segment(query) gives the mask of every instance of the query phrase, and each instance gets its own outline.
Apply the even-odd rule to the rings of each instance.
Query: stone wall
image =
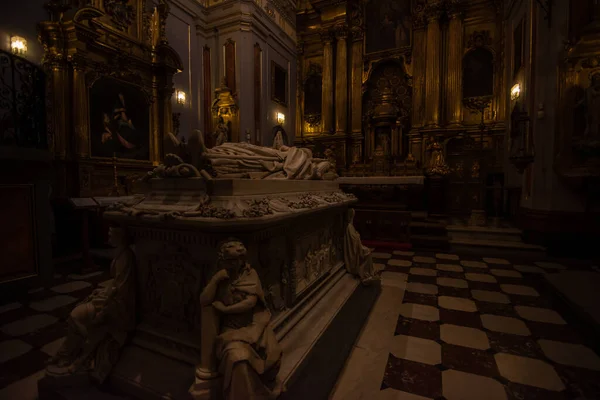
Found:
[[[284,128],[292,141],[294,135],[296,98],[296,51],[295,26],[284,15],[285,9],[279,10],[274,6],[284,1],[254,2],[244,2],[236,0],[200,3],[188,0],[177,0],[172,3],[171,14],[168,23],[169,41],[181,57],[186,70],[175,77],[175,89],[185,91],[187,95],[185,106],[176,105],[173,112],[180,112],[180,131],[184,136],[193,129],[212,130],[212,125],[206,123],[207,109],[214,98],[214,90],[220,86],[225,73],[226,45],[233,45],[235,57],[235,95],[240,110],[239,135],[240,140],[245,140],[245,131],[250,130],[252,142],[270,143],[271,130],[277,123],[277,112],[285,115]],[[272,100],[271,65],[273,61],[287,70],[287,107]],[[260,95],[255,96],[255,45],[260,47]],[[210,53],[210,88],[205,86],[205,55]],[[260,98],[260,107],[255,107],[255,98]],[[205,98],[208,92],[211,96],[206,103]]]

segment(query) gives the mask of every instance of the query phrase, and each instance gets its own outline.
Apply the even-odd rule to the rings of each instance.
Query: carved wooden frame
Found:
[[[289,80],[289,71],[283,67],[273,60],[271,60],[271,67],[270,71],[271,79],[271,100],[276,103],[286,107],[288,106],[288,102],[289,92],[288,88]],[[276,93],[276,84],[275,73],[276,69],[279,69],[285,73],[285,95],[283,100],[279,98]]]
[[[146,5],[154,5],[148,0],[132,0],[126,5],[134,7],[135,17],[114,22],[115,15],[106,14],[102,1],[93,0],[91,5],[74,6],[67,14],[59,3],[50,2],[47,6],[52,20],[39,23],[39,36],[45,52],[43,65],[48,77],[48,119],[49,131],[54,133],[54,152],[57,160],[74,160],[78,165],[78,169],[64,169],[61,173],[57,196],[94,195],[95,187],[90,188],[90,181],[101,190],[105,190],[99,179],[90,179],[86,171],[95,176],[113,176],[113,159],[106,157],[91,157],[90,108],[89,89],[97,79],[106,76],[137,86],[145,93],[150,107],[149,136],[149,160],[117,159],[115,165],[136,173],[143,173],[162,159],[162,138],[165,133],[172,131],[172,110],[171,99],[173,92],[172,76],[184,68],[179,56],[166,42],[166,20],[170,8],[165,0],[160,0],[154,9],[147,9]],[[87,188],[80,179],[87,176]],[[75,173],[74,177],[66,176]]]

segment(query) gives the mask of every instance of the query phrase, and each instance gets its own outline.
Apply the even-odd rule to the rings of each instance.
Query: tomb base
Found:
[[[356,291],[377,289],[363,287],[356,278],[348,273],[344,265],[343,246],[349,207],[356,202],[355,198],[340,191],[337,183],[330,181],[260,181],[236,180],[167,179],[153,181],[149,193],[128,204],[120,204],[104,215],[107,219],[125,226],[133,241],[137,260],[136,278],[138,291],[137,310],[139,323],[125,347],[104,388],[110,393],[143,400],[174,399],[219,399],[221,386],[220,378],[195,381],[195,369],[202,357],[202,324],[199,294],[215,271],[218,243],[232,236],[240,240],[246,245],[248,262],[258,272],[272,316],[272,327],[284,350],[279,379],[290,388],[295,387],[294,380],[306,366],[306,360],[315,357],[313,351]],[[356,337],[349,337],[341,328],[341,343],[353,343]],[[366,319],[348,321],[359,332]],[[367,310],[372,299],[366,299]]]

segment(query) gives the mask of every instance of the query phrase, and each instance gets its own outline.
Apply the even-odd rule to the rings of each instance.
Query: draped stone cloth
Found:
[[[356,230],[353,224],[355,213],[355,209],[348,209],[348,223],[345,234],[344,241],[344,260],[347,271],[356,276],[365,284],[370,283],[378,279],[378,273],[374,267],[372,257],[372,250],[362,244],[360,235]]]
[[[125,247],[111,263],[111,272],[114,278],[113,283],[105,288],[95,290],[91,295],[73,309],[68,320],[69,330],[66,340],[55,356],[51,361],[48,372],[52,374],[64,374],[85,370],[89,372],[91,377],[100,383],[104,381],[118,358],[119,349],[125,344],[128,332],[132,331],[135,326],[135,257],[131,248]]]
[[[219,287],[216,300],[223,302],[227,306],[237,303],[250,296],[256,296],[257,302],[253,309],[248,311],[234,314],[222,314],[221,326],[222,330],[216,341],[216,355],[219,362],[219,371],[223,376],[223,387],[226,400],[269,399],[277,397],[281,390],[276,378],[279,369],[282,351],[269,324],[271,316],[266,303],[261,283],[257,272],[247,263],[236,280],[223,282]]]
[[[204,154],[211,162],[212,166],[218,177],[224,177],[245,174],[252,178],[263,179],[319,179],[315,173],[315,162],[322,162],[322,160],[313,160],[310,149],[282,146],[278,149],[258,146],[248,143],[226,143],[206,150]]]

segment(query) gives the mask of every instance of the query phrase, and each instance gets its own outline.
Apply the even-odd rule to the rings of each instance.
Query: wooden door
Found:
[[[449,214],[459,216],[468,216],[473,209],[481,209],[483,206],[484,183],[483,179],[484,175],[485,156],[489,152],[481,150],[470,138],[459,138],[450,140],[446,146],[446,160],[451,172],[448,177],[447,202],[447,210]]]

